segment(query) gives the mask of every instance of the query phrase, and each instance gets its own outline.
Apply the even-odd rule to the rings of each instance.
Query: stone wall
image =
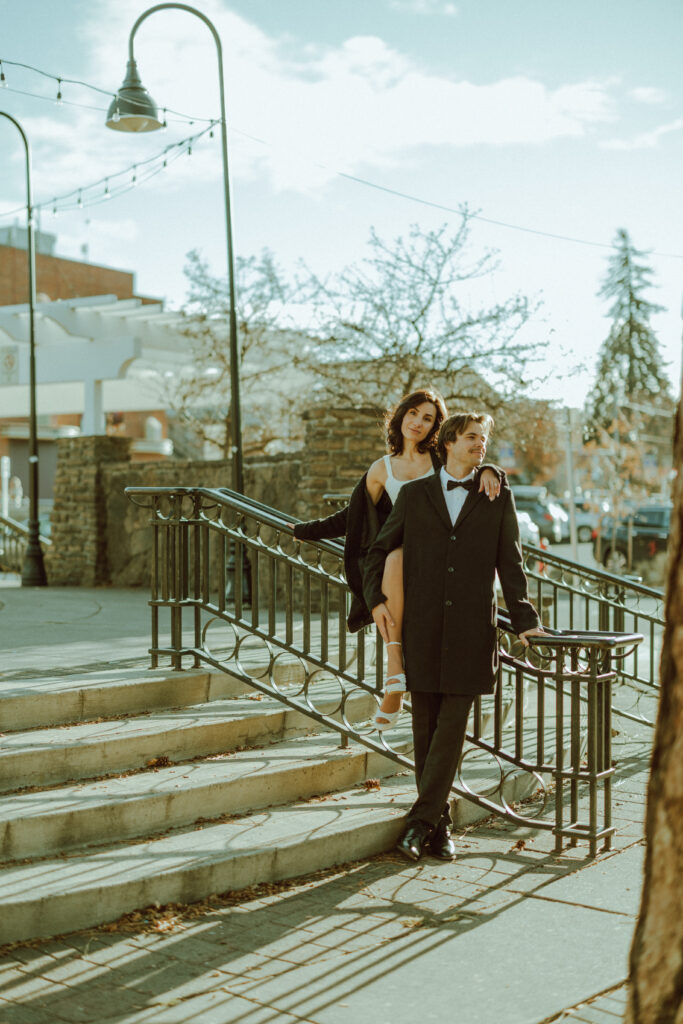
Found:
[[[103,436],[60,439],[52,523],[53,543],[46,561],[49,583],[56,586],[73,585],[92,586],[107,584],[123,587],[148,586],[151,572],[151,532],[149,511],[133,505],[124,492],[126,487],[202,486],[210,488],[231,486],[231,462],[178,460],[131,463],[127,438]],[[383,453],[382,428],[376,417],[356,410],[317,408],[305,412],[305,444],[301,453],[245,459],[245,492],[260,502],[302,519],[323,517],[335,510],[321,500],[324,493],[349,493],[373,460]]]
[[[59,439],[52,516],[52,544],[47,552],[45,561],[49,584],[54,586],[77,585],[90,587],[109,582],[108,555],[107,486],[105,479],[105,471],[111,463],[128,465],[130,439],[105,435]]]
[[[322,496],[327,493],[349,493],[373,461],[385,453],[383,427],[378,417],[370,412],[364,413],[356,409],[346,408],[332,409],[323,406],[306,411],[304,415],[305,423],[304,457],[295,510],[298,517],[305,520],[327,516],[334,508],[323,501]]]
[[[165,462],[108,465],[104,470],[109,581],[114,586],[147,586],[150,580],[151,568],[151,541],[150,512],[133,504],[124,493],[125,487],[156,487],[179,486],[216,488],[230,486],[231,466],[229,461],[201,461],[169,460]],[[299,482],[300,460],[298,456],[280,456],[247,460],[244,469],[246,494],[292,515]]]

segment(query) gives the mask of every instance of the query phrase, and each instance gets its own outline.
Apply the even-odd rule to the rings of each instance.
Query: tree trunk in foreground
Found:
[[[629,1000],[626,1017],[627,1024],[683,1024],[683,537],[683,403],[676,414],[675,465],[679,472],[675,483],[666,600],[666,623],[661,662],[661,693],[648,793],[646,828],[647,845],[641,906],[631,951]]]

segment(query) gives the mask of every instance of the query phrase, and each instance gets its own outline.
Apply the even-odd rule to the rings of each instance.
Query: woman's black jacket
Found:
[[[344,554],[344,568],[347,581],[352,597],[347,623],[350,631],[355,632],[372,622],[372,616],[363,597],[362,563],[368,549],[391,512],[392,502],[384,489],[376,506],[367,491],[367,472],[355,486],[347,506],[327,518],[296,524],[293,530],[295,538],[302,540],[315,540],[345,537]],[[489,467],[502,478],[502,472],[498,467],[488,464],[479,468],[476,478],[478,483],[480,472]],[[431,452],[435,472],[440,471],[441,465],[436,454]]]

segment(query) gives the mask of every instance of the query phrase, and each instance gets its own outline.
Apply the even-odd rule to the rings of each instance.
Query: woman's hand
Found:
[[[372,609],[372,617],[385,644],[390,641],[389,627],[394,627],[395,624],[385,604],[381,603]]]
[[[493,470],[487,468],[482,471],[480,482],[479,493],[484,492],[491,502],[499,496],[501,488],[501,480]]]

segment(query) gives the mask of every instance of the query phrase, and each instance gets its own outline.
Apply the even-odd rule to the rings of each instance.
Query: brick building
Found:
[[[35,234],[36,264],[36,292],[39,298],[44,297],[50,301],[97,295],[115,295],[118,299],[139,298],[143,304],[159,301],[152,298],[136,295],[134,273],[109,267],[65,258],[55,255],[56,236],[38,230]],[[28,302],[27,248],[27,230],[13,226],[0,229],[0,306],[14,305]]]

